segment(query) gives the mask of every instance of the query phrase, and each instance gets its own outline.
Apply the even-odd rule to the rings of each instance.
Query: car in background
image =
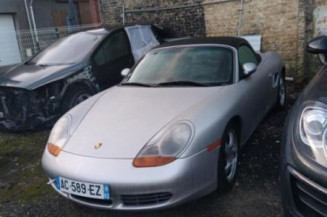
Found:
[[[51,124],[64,113],[73,107],[91,96],[120,82],[123,78],[120,73],[122,69],[131,67],[150,49],[160,44],[160,40],[157,35],[153,27],[148,25],[138,25],[118,28],[103,28],[78,32],[58,40],[24,63],[5,73],[0,75],[0,128],[10,130],[32,129],[44,124]]]
[[[263,118],[274,107],[282,108],[285,104],[285,68],[280,55],[272,52],[260,54],[255,53],[247,41],[241,38],[224,37],[218,38],[189,39],[165,43],[149,52],[130,72],[127,68],[121,73],[126,76],[122,83],[98,94],[75,107],[59,119],[52,130],[42,158],[42,165],[49,178],[49,183],[62,196],[81,204],[98,208],[125,210],[140,210],[166,208],[190,201],[206,195],[216,189],[227,190],[232,187],[236,179],[241,146],[245,143]]]
[[[286,216],[299,217],[309,216],[312,217],[327,217],[327,64],[326,58],[327,48],[327,36],[322,36],[311,41],[308,45],[308,51],[315,54],[319,54],[320,59],[324,65],[304,91],[299,97],[288,116],[285,127],[281,151],[281,162],[280,171],[282,187],[282,201]]]

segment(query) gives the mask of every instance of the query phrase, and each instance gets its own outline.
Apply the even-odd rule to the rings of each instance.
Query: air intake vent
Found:
[[[108,200],[96,199],[84,197],[75,195],[71,195],[72,198],[79,201],[89,204],[94,205],[107,206],[111,206],[112,204],[112,200]]]
[[[155,193],[149,194],[129,195],[122,195],[121,198],[122,201],[125,206],[143,206],[160,204],[166,202],[171,199],[172,195],[171,193],[166,192],[164,193]]]
[[[327,194],[310,185],[310,184],[296,178],[297,177],[291,176],[291,183],[293,194],[293,198],[294,198],[297,209],[305,216],[316,217],[327,217]],[[326,191],[324,192],[327,192],[327,188]]]

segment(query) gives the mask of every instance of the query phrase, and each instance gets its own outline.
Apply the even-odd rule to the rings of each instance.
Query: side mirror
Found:
[[[122,77],[126,77],[130,72],[131,70],[128,68],[126,68],[121,71],[121,75]]]
[[[320,36],[310,41],[307,47],[307,51],[314,54],[319,54],[319,57],[322,63],[325,64],[326,64],[327,60],[326,56],[327,52],[327,36]]]
[[[248,77],[249,76],[254,73],[257,69],[257,66],[253,63],[246,63],[243,65],[244,75]]]

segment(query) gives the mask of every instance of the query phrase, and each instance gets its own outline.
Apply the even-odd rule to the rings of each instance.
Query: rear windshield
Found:
[[[29,63],[39,65],[58,65],[73,64],[82,61],[97,44],[104,36],[100,34],[95,34],[84,32],[73,34],[66,37],[58,40],[42,51],[33,58],[31,59]]]

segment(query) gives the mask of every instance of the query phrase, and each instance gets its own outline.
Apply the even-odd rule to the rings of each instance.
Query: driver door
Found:
[[[270,101],[269,89],[272,84],[268,82],[267,75],[264,69],[260,63],[261,60],[257,57],[253,50],[247,45],[243,45],[238,48],[240,70],[239,71],[240,82],[245,96],[246,96],[246,103],[245,103],[247,114],[245,118],[247,119],[248,126],[251,126],[248,131],[253,131],[266,114],[268,102]],[[257,66],[257,70],[248,77],[244,75],[243,65],[246,63],[253,63]]]
[[[128,38],[124,30],[120,29],[110,34],[108,38],[103,41],[95,52],[92,58],[92,62],[94,67],[95,75],[96,78],[101,87],[102,90],[110,87],[117,84],[122,81],[121,71],[125,68],[131,68],[134,64],[134,59],[129,42]]]

